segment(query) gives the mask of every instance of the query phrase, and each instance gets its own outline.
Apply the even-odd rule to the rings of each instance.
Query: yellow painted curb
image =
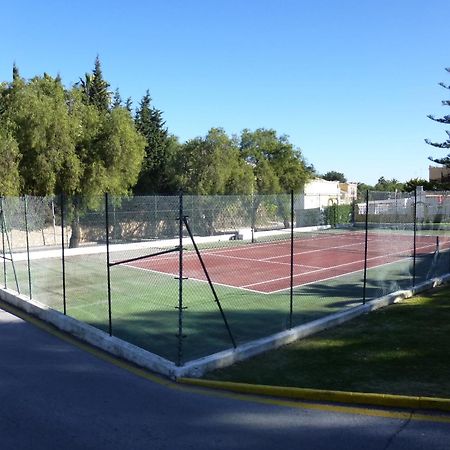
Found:
[[[184,384],[243,393],[302,400],[308,400],[326,402],[356,404],[413,409],[444,411],[450,411],[450,399],[442,398],[405,396],[401,395],[349,392],[274,386],[260,385],[255,385],[243,383],[216,381],[200,379],[184,378],[178,378],[178,382]]]

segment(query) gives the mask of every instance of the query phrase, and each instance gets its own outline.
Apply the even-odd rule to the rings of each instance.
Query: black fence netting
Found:
[[[420,189],[412,193],[388,192],[368,192],[362,201],[356,202],[345,195],[300,194],[207,196],[186,195],[121,197],[109,195],[87,198],[60,195],[48,197],[0,197],[2,285],[115,336],[180,364],[291,328],[329,314],[350,308],[400,289],[406,289],[450,272],[450,195],[446,192],[427,192]]]

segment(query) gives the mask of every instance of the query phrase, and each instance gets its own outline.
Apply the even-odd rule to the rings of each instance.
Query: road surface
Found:
[[[126,368],[59,337],[0,309],[0,448],[4,450],[101,449],[115,450],[142,449],[150,450],[168,449],[223,450],[242,449],[333,449],[396,450],[435,449],[450,450],[450,416],[423,417],[409,413],[335,407],[248,397],[185,387],[143,372]]]

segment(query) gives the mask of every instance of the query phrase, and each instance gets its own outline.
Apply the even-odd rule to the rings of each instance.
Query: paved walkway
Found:
[[[347,449],[450,449],[450,420],[436,417],[431,420],[421,420],[409,414],[333,408],[317,405],[310,406],[299,403],[247,398],[209,391],[183,387],[153,376],[143,376],[114,364],[10,314],[0,310],[0,446],[1,450],[104,449],[112,450],[139,449],[153,450],[166,449],[259,449]]]

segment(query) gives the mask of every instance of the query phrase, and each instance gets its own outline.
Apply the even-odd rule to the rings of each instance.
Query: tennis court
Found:
[[[25,230],[23,200],[11,198],[4,202],[4,221],[2,230],[3,284],[50,307],[179,364],[232,347],[227,328],[190,237],[184,228],[182,258],[179,251],[179,197],[139,197],[112,201],[105,207],[100,200],[94,210],[84,212],[81,222],[84,237],[79,248],[66,248],[71,230],[69,226],[64,227],[57,199],[28,199],[28,225],[33,231]],[[424,229],[412,225],[410,204],[397,208],[391,216],[369,214],[371,219],[381,219],[365,232],[361,220],[349,222],[348,210],[342,211],[342,219],[333,213],[334,224],[326,224],[319,210],[302,209],[300,200],[294,200],[294,209],[289,209],[289,196],[219,197],[185,198],[185,206],[198,248],[234,339],[238,345],[267,336],[330,314],[360,305],[363,301],[378,297],[446,273],[450,270],[449,234],[443,225],[423,221]],[[235,239],[235,230],[252,228],[252,238]],[[286,217],[291,217],[296,214],[294,223],[298,228],[286,228]],[[25,236],[35,243],[26,252]],[[110,227],[105,225],[108,211]],[[109,253],[106,244],[108,235],[110,240]],[[61,234],[66,245],[61,247]]]
[[[291,244],[289,238],[260,244],[252,243],[233,248],[206,249],[201,253],[208,271],[213,277],[213,282],[225,286],[242,289],[264,294],[272,294],[290,288]],[[321,282],[363,270],[365,263],[365,233],[348,231],[308,235],[304,233],[303,237],[297,236],[293,248],[293,288],[312,283]],[[373,268],[411,258],[413,252],[411,235],[372,233],[368,242],[367,268]],[[128,263],[130,267],[176,276],[176,262],[178,255],[173,254],[144,259],[136,262]],[[192,250],[184,254],[184,275],[191,280],[207,281],[198,257]],[[415,250],[420,254],[433,254],[437,249],[436,236],[420,236]],[[448,247],[448,241],[440,239],[440,248]]]

